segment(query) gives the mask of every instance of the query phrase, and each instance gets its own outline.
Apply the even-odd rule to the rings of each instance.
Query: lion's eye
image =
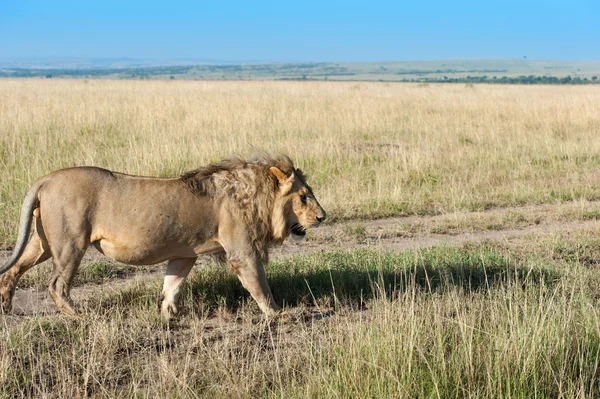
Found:
[[[307,200],[307,196],[306,195],[302,195],[301,198],[302,203],[306,204]]]

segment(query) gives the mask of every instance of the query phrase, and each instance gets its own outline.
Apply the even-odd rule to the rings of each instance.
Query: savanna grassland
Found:
[[[411,214],[426,215],[503,206],[600,199],[598,168],[600,164],[600,90],[594,86],[510,86],[420,85],[372,83],[109,81],[1,80],[0,85],[0,221],[0,240],[6,246],[14,241],[21,200],[32,181],[55,169],[78,165],[96,165],[132,174],[171,176],[232,154],[252,152],[252,147],[289,154],[307,173],[331,219],[370,218]]]
[[[159,275],[106,289],[116,280],[129,279],[135,271],[100,259],[82,266],[79,284],[98,287],[77,304],[86,318],[77,321],[49,312],[0,316],[0,397],[258,397],[600,397],[600,226],[595,222],[600,216],[600,88],[596,86],[430,85],[377,83],[48,80],[0,80],[0,244],[7,249],[15,242],[20,205],[27,188],[37,178],[53,170],[74,165],[95,165],[133,174],[171,177],[231,154],[248,154],[254,148],[287,153],[306,174],[338,235],[312,234],[295,255],[276,258],[267,272],[277,302],[286,304],[287,314],[265,321],[234,275],[212,264],[195,268],[184,295],[185,314],[168,324],[157,315],[161,280]],[[431,247],[400,250],[386,244],[435,236],[439,242]],[[22,288],[42,286],[49,266],[41,266],[23,281]],[[458,245],[444,245],[444,238],[468,233]],[[496,238],[480,241],[477,233],[493,231]],[[530,233],[516,237],[507,231],[528,228]],[[377,226],[373,219],[398,218]],[[311,245],[319,251],[300,253]]]

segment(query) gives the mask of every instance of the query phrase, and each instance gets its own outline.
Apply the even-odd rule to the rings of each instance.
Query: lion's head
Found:
[[[326,213],[318,202],[310,186],[306,183],[306,179],[299,169],[295,169],[291,173],[287,174],[277,167],[274,166],[270,168],[270,173],[276,178],[277,184],[276,194],[274,203],[272,221],[274,236],[284,238],[291,234],[295,240],[300,240],[305,237],[307,228],[318,226],[326,217]]]
[[[291,234],[295,239],[301,239],[305,236],[307,228],[318,226],[327,216],[315,197],[302,172],[295,168],[289,157],[281,155],[277,156],[261,153],[248,159],[232,158],[183,174],[182,179],[195,194],[206,195],[226,203],[239,216],[239,222],[245,224],[258,252],[267,257],[267,246],[280,243]]]

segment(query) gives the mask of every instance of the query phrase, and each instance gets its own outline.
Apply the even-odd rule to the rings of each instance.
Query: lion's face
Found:
[[[305,238],[307,228],[318,226],[321,222],[325,220],[326,216],[325,212],[318,202],[311,189],[306,185],[301,185],[298,189],[291,194],[291,212],[288,212],[286,225],[289,226],[292,236],[296,241]]]
[[[279,184],[279,191],[276,199],[274,225],[274,231],[280,230],[282,239],[291,234],[295,240],[301,240],[305,238],[306,234],[306,229],[318,226],[326,217],[326,213],[320,205],[310,187],[305,181],[300,171],[293,173],[289,177],[282,173],[280,174],[272,170],[273,174],[278,178]]]

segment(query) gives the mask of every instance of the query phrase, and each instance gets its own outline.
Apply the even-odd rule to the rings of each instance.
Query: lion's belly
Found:
[[[101,239],[93,242],[93,244],[101,253],[118,261],[123,263],[135,265],[143,265],[154,264],[176,258],[188,258],[197,256],[192,248],[174,243],[170,245],[153,246],[141,245],[136,245],[131,242],[128,243],[114,242],[108,239]]]

